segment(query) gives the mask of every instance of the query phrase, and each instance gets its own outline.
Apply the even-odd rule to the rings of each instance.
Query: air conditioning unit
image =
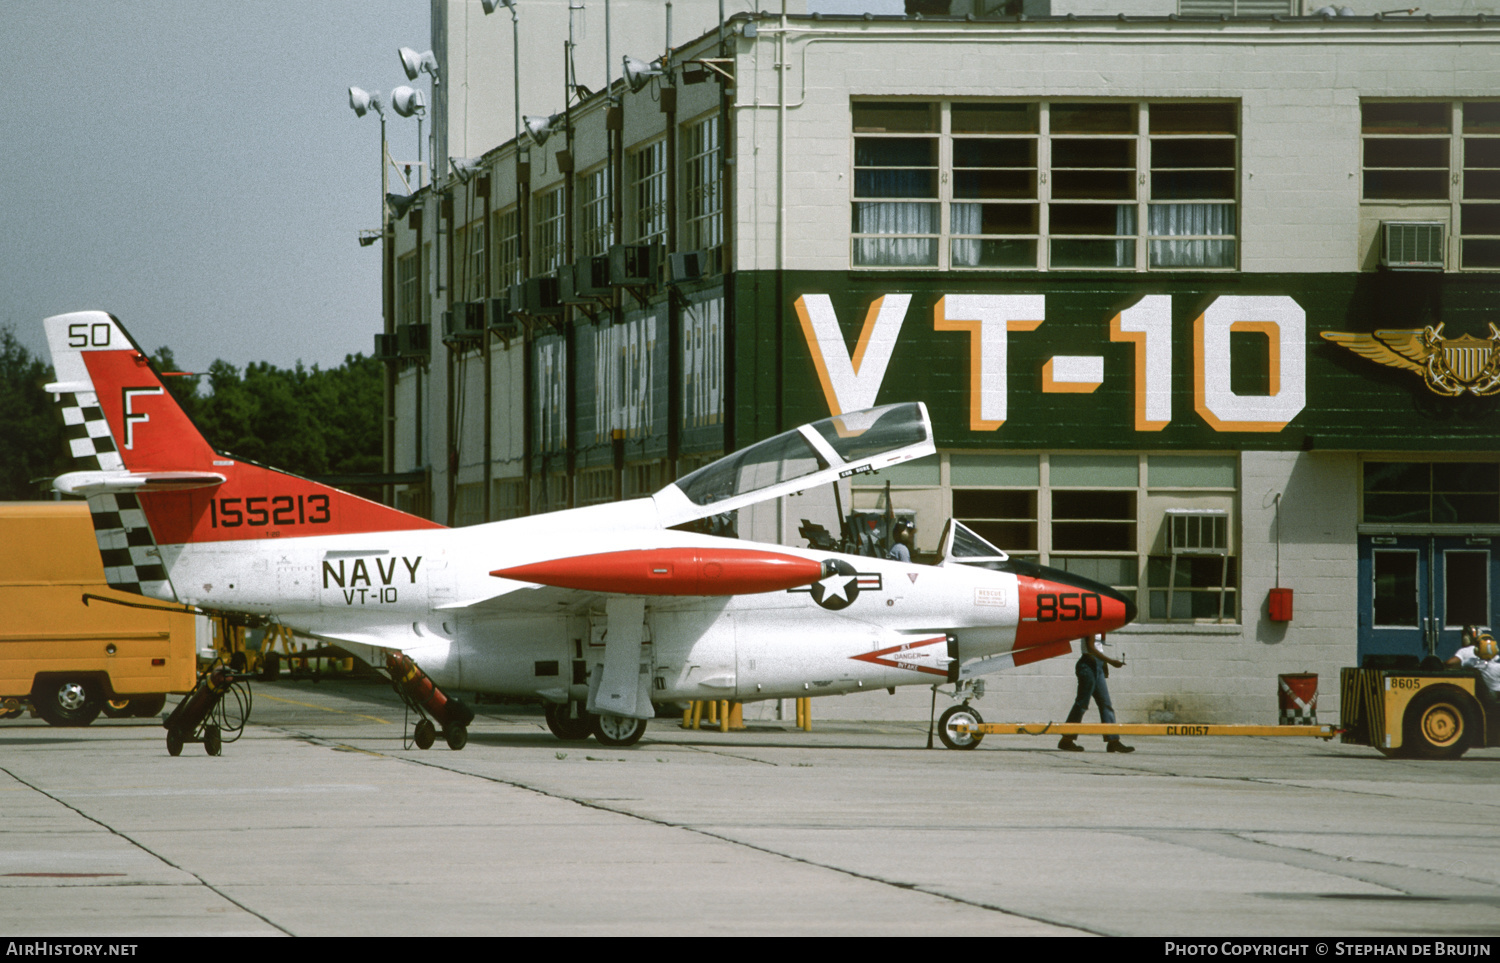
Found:
[[[483,300],[458,304],[444,314],[445,342],[461,341],[476,341],[482,338],[485,328],[485,306]]]
[[[661,248],[659,244],[613,245],[609,252],[609,280],[612,285],[633,286],[654,285],[659,281]]]
[[[489,314],[488,329],[500,337],[508,340],[519,335],[522,330],[521,323],[510,310],[510,297],[506,296],[489,299]]]
[[[1389,270],[1410,271],[1443,271],[1445,262],[1446,223],[1437,221],[1381,221],[1382,243],[1380,266]]]
[[[1203,509],[1169,508],[1166,512],[1169,552],[1174,555],[1207,555],[1220,556],[1229,554],[1229,525],[1228,512],[1220,509]]]
[[[607,255],[583,257],[571,265],[564,265],[558,272],[560,300],[566,304],[579,304],[609,299],[613,293],[609,283],[609,259]]]
[[[564,310],[560,297],[559,283],[556,276],[540,276],[528,279],[512,287],[509,300],[512,312],[534,317],[553,316],[560,316]]]
[[[575,292],[580,296],[608,299],[612,293],[610,278],[610,258],[608,254],[581,257],[574,265]]]
[[[417,324],[402,325],[397,332],[399,355],[404,358],[419,358],[428,356],[431,350],[430,333],[430,325],[425,323]]]
[[[380,361],[391,361],[399,358],[399,336],[395,334],[376,333],[374,337],[374,359]]]
[[[699,279],[708,273],[707,256],[706,252],[699,250],[672,253],[668,257],[668,281],[673,283]]]

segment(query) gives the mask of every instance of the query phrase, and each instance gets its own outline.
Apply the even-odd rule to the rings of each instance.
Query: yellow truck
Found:
[[[190,692],[196,679],[195,617],[170,604],[108,588],[87,504],[80,502],[0,503],[0,637],[0,719],[20,716],[27,703],[47,722],[56,726],[87,726],[103,711],[112,716],[154,716],[163,709],[166,694]],[[96,599],[85,603],[85,594],[126,602],[130,607]]]

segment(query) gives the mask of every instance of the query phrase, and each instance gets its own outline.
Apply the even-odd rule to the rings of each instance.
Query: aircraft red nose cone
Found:
[[[1066,573],[1055,570],[1043,570],[1053,577],[1018,576],[1020,612],[1015,648],[1021,648],[1080,638],[1098,633],[1110,632],[1132,621],[1135,614],[1135,606],[1121,594],[1105,586],[1085,580],[1074,582],[1066,579]]]

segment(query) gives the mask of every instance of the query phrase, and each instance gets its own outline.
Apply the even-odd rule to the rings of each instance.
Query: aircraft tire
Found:
[[[601,713],[594,718],[593,729],[596,739],[603,745],[614,748],[629,747],[638,742],[646,730],[647,720],[637,719],[605,713]]]
[[[135,715],[132,699],[122,699],[106,700],[102,706],[102,712],[108,718],[127,718]]]
[[[210,724],[204,728],[204,744],[206,753],[210,756],[219,756],[222,752],[222,734],[219,726]]]
[[[463,749],[467,743],[468,737],[467,726],[454,725],[444,728],[444,737],[449,749],[456,751]]]
[[[1404,717],[1403,751],[1416,758],[1430,760],[1458,759],[1468,749],[1478,729],[1476,715],[1471,709],[1472,699],[1465,693],[1451,686],[1437,686],[1422,690],[1408,704]]]
[[[578,719],[569,718],[570,704],[549,703],[544,704],[544,714],[549,730],[559,739],[565,741],[579,742],[587,740],[594,730],[594,715],[581,710]]]
[[[939,718],[938,731],[940,739],[948,749],[971,750],[977,747],[983,739],[983,733],[961,735],[950,730],[950,725],[959,722],[971,725],[983,724],[983,720],[979,712],[966,703],[948,708]]]
[[[51,725],[62,727],[80,727],[89,725],[97,718],[104,704],[104,698],[91,679],[72,677],[55,677],[49,680],[38,683],[32,693],[32,702],[38,714]]]
[[[426,719],[422,719],[415,725],[413,736],[414,743],[419,750],[429,750],[435,742],[436,730],[432,722]]]

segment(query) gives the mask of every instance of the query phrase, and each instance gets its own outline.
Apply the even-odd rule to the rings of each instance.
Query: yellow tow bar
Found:
[[[1334,738],[1341,730],[1333,724],[1309,725],[1193,724],[1012,723],[993,723],[971,724],[954,721],[950,726],[955,735],[1102,735],[1165,736],[1261,736]]]

